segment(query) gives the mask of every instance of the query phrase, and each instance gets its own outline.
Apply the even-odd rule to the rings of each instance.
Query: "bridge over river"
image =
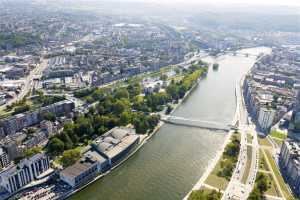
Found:
[[[236,129],[237,126],[239,122],[240,114],[239,112],[240,96],[238,95],[240,91],[239,92],[240,83],[236,82],[235,86],[235,90],[236,106],[235,113],[232,121],[231,124],[227,124],[221,123],[214,121],[195,119],[177,116],[171,115],[165,115],[161,114],[161,121],[167,123],[181,126],[192,127],[203,129],[205,129],[215,131],[228,131],[231,129]]]
[[[229,131],[233,126],[220,123],[217,122],[204,120],[194,119],[182,117],[171,115],[161,115],[161,121],[167,123],[181,126],[194,127],[202,129],[206,129],[216,131]]]

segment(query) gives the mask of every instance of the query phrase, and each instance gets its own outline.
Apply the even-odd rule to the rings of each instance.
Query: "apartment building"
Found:
[[[49,158],[43,153],[39,153],[31,157],[21,160],[19,164],[10,166],[10,167],[0,172],[0,185],[1,187],[6,189],[6,190],[9,194],[13,194],[15,193],[34,180],[37,180],[41,174],[48,170],[50,167]]]

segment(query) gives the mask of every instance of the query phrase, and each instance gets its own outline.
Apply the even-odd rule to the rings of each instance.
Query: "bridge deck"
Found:
[[[173,121],[169,119],[161,119],[162,122],[163,120],[163,122],[175,125],[181,126],[192,127],[197,128],[210,130],[215,131],[226,131],[226,132],[230,130],[229,126],[228,128],[208,125],[192,124],[188,123],[185,121],[186,122]]]

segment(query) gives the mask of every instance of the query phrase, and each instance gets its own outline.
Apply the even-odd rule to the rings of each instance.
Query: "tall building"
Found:
[[[290,139],[288,139],[283,142],[279,158],[279,163],[281,170],[282,173],[286,181],[287,181],[291,188],[297,196],[300,196],[300,143],[294,141]]]
[[[0,147],[0,169],[3,168],[7,167],[10,163],[10,159],[9,161],[8,155],[4,150],[4,149]]]
[[[20,163],[16,165],[12,165],[12,166],[0,172],[0,185],[1,187],[6,189],[6,190],[9,194],[13,194],[21,189],[28,184],[34,180],[38,179],[41,174],[46,171],[50,168],[49,158],[43,153],[39,153],[29,158],[26,158],[20,161]]]
[[[0,127],[2,127],[5,134],[8,135],[14,134],[19,131],[26,127],[36,124],[42,121],[43,119],[43,114],[47,112],[51,112],[52,113],[56,115],[54,116],[59,116],[70,113],[74,108],[75,106],[74,102],[66,100],[64,100],[41,108],[38,110],[30,112],[22,113],[13,116],[0,120]]]
[[[261,129],[266,130],[267,130],[272,126],[275,116],[275,110],[266,108],[267,107],[261,107],[259,111],[258,119],[258,123]]]

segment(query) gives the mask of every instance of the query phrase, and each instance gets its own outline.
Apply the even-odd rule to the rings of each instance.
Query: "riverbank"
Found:
[[[209,176],[211,174],[218,163],[218,162],[222,157],[224,150],[231,140],[232,134],[235,132],[231,130],[230,130],[226,136],[225,140],[223,144],[219,150],[217,152],[215,156],[209,163],[210,163],[203,174],[197,182],[193,187],[183,199],[184,200],[188,200],[188,199],[190,195],[193,190],[198,190],[202,187],[203,187],[205,182]],[[232,123],[233,127],[236,124],[237,120],[236,118],[238,110],[238,106],[239,102],[237,100],[237,96],[236,92],[237,92],[235,89],[236,103],[236,109],[234,117]]]
[[[208,130],[182,126],[176,126],[165,123],[157,132],[135,155],[121,166],[100,180],[70,198],[72,200],[79,200],[83,199],[96,200],[100,199],[111,200],[119,199],[126,200],[138,199],[149,200],[155,200],[159,199],[168,200],[176,200],[181,199],[187,194],[202,175],[224,142],[228,132],[216,132]],[[249,69],[253,65],[254,57],[236,56],[228,55],[219,60],[220,67],[217,72],[210,67],[208,71],[208,78],[201,80],[200,84],[194,90],[184,102],[172,112],[172,115],[183,118],[207,121],[212,121],[222,124],[230,124],[232,120],[236,107],[235,102],[235,85],[240,79]],[[210,58],[204,60],[208,62],[212,63]],[[253,51],[261,51],[261,49],[254,49]]]
[[[183,198],[183,200],[187,200],[193,190],[198,190],[205,186],[205,182],[209,176],[211,174],[221,158],[226,146],[229,143],[231,135],[232,135],[233,131],[229,131],[229,133],[226,138],[224,143],[222,146],[221,150],[219,150],[214,158],[207,167],[205,171],[198,181],[193,187],[191,191]],[[232,125],[235,125],[234,121],[235,121],[239,120],[236,118],[238,114],[239,103],[244,103],[242,102],[238,102],[241,100],[238,100],[237,95],[237,85],[235,90],[236,100],[236,113],[234,117]],[[259,61],[263,56],[256,58],[255,62]],[[250,67],[249,72],[254,65],[254,64]],[[240,79],[243,80],[244,76]],[[215,57],[214,61],[216,59]]]
[[[65,199],[69,198],[73,195],[87,187],[95,182],[100,179],[107,175],[114,170],[123,164],[137,152],[142,148],[145,143],[153,137],[164,124],[163,120],[162,122],[161,120],[158,124],[150,133],[139,136],[142,138],[139,143],[137,147],[131,152],[119,163],[108,171],[104,173],[99,175],[89,182],[83,186],[75,190],[74,190],[62,197],[58,197],[57,199]],[[182,99],[178,100],[178,102],[172,110],[168,115],[171,115],[182,103],[194,90],[199,83],[200,80],[205,76],[206,76],[206,73],[202,73],[198,79],[186,93]]]

